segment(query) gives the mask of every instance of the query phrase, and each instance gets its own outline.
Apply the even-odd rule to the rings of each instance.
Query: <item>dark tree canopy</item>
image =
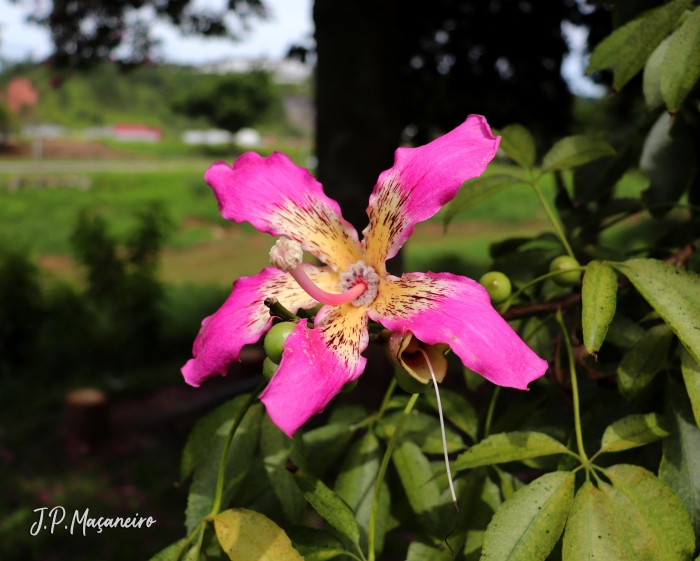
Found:
[[[213,125],[234,132],[244,127],[251,126],[260,121],[275,102],[275,92],[268,73],[263,71],[253,71],[248,73],[206,76],[202,78],[194,89],[184,94],[173,102],[173,110],[191,117],[204,117]]]
[[[87,68],[100,61],[110,59],[128,66],[139,64],[149,60],[154,43],[149,34],[150,25],[155,18],[165,19],[180,29],[182,33],[209,36],[222,36],[236,39],[247,28],[250,19],[267,17],[267,9],[261,0],[228,0],[226,9],[220,12],[209,10],[193,9],[190,0],[52,0],[48,12],[34,11],[30,19],[49,28],[55,48],[51,63],[57,68]],[[137,19],[135,10],[143,10],[156,16],[149,20]],[[231,20],[225,17],[234,12],[236,29],[232,28]],[[114,52],[120,47],[119,53]]]
[[[560,135],[567,131],[571,96],[560,72],[562,60],[567,53],[567,46],[561,32],[561,23],[566,20],[591,27],[594,41],[610,32],[610,14],[602,8],[584,16],[574,1],[540,3],[523,0],[492,0],[487,2],[444,0],[437,2],[407,0],[396,13],[400,40],[402,123],[416,125],[423,141],[432,133],[431,128],[448,130],[463,121],[467,113],[487,114],[494,127],[514,122],[522,122],[533,128]]]

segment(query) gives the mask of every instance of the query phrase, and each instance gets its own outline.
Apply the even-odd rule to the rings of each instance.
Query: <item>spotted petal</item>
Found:
[[[501,386],[525,389],[531,381],[543,375],[547,368],[547,362],[539,358],[521,339],[493,308],[486,290],[478,283],[468,278],[446,273],[409,273],[399,278],[390,276],[382,280],[379,289],[379,295],[368,311],[369,316],[391,330],[401,332],[411,331],[421,341],[428,344],[447,343],[467,367],[494,383]]]
[[[248,221],[259,230],[276,236],[284,235],[301,243],[304,250],[308,251],[335,270],[345,268],[361,259],[361,252],[356,231],[342,216],[338,204],[324,194],[321,184],[306,170],[295,165],[286,155],[276,152],[266,158],[250,152],[240,156],[232,167],[223,162],[214,163],[205,174],[205,181],[214,189],[221,214],[224,218],[238,222]]]
[[[359,354],[367,347],[368,338],[366,308],[346,304],[338,307],[324,306],[317,315],[314,329],[309,329],[305,322],[301,322],[285,341],[283,358],[274,376],[261,397],[273,422],[290,437],[313,415],[322,411],[345,384],[359,377],[364,370],[366,359]]]
[[[267,268],[255,276],[239,278],[233,285],[232,293],[219,310],[202,321],[202,326],[193,346],[193,358],[181,369],[186,382],[193,386],[198,386],[206,379],[215,375],[225,375],[230,363],[238,359],[240,352],[244,345],[257,342],[263,334],[270,329],[272,321],[268,308],[263,304],[266,297],[274,297],[289,310],[295,312],[300,308],[308,309],[319,304],[301,289],[295,280],[288,274],[273,268]],[[336,272],[304,263],[305,271],[316,284],[329,291],[337,291],[338,283]]]
[[[384,262],[395,255],[412,233],[415,224],[434,216],[442,206],[454,198],[463,182],[471,178],[481,175],[497,151],[501,137],[494,138],[484,117],[471,114],[463,124],[428,144],[417,148],[400,148],[396,150],[394,166],[381,174],[371,196],[367,211],[370,222],[365,232],[366,262],[380,272],[384,271]]]

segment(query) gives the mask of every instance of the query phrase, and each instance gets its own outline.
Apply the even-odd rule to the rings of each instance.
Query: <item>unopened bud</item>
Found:
[[[410,331],[402,333],[383,330],[382,335],[385,352],[390,361],[396,366],[400,368],[421,384],[428,385],[432,380],[429,367],[423,354],[418,351],[419,347],[426,352],[432,364],[437,382],[442,382],[446,374],[448,363],[445,354],[450,346],[444,343],[428,344],[418,340]]]
[[[297,242],[284,237],[280,237],[270,251],[270,261],[273,266],[285,272],[289,272],[296,268],[303,260],[303,251],[301,245]]]

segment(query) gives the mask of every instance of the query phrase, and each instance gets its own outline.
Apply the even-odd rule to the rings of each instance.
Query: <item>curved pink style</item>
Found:
[[[326,197],[320,184],[305,170],[294,165],[289,158],[277,152],[266,158],[248,152],[231,167],[221,161],[211,166],[204,177],[214,190],[223,217],[240,222],[246,220],[262,231],[291,238],[330,267],[324,270],[302,262],[293,275],[270,268],[255,276],[238,280],[223,307],[205,321],[192,349],[194,357],[181,369],[188,384],[197,385],[210,376],[225,373],[229,363],[237,359],[242,347],[258,340],[272,322],[262,300],[273,296],[292,311],[326,302],[316,316],[312,330],[302,320],[286,341],[282,362],[261,397],[273,422],[290,436],[314,414],[322,411],[342,386],[360,376],[367,360],[361,355],[368,343],[368,321],[369,317],[396,332],[412,331],[424,344],[448,343],[465,365],[497,384],[522,389],[546,371],[547,364],[530,349],[492,307],[486,291],[473,280],[449,274],[415,273],[398,278],[386,274],[385,261],[395,255],[411,234],[416,223],[430,217],[455,196],[463,182],[481,174],[497,150],[500,138],[493,136],[484,117],[471,114],[462,125],[423,147],[397,149],[393,167],[382,173],[372,193],[368,209],[369,222],[361,244],[355,231],[343,218],[336,202]],[[367,287],[361,280],[349,291],[341,295],[341,274],[362,269],[379,278],[375,300],[359,306],[351,304]]]
[[[324,304],[337,306],[351,302],[360,296],[367,290],[367,286],[363,283],[359,283],[344,293],[328,293],[317,287],[305,273],[303,267],[298,267],[288,272],[306,292],[320,302]]]

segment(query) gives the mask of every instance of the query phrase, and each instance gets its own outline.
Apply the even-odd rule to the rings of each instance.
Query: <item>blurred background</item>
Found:
[[[177,484],[179,454],[193,421],[220,402],[250,388],[264,354],[252,346],[226,376],[197,389],[185,387],[178,369],[188,359],[201,319],[218,309],[236,278],[256,273],[267,264],[272,237],[222,219],[202,174],[214,160],[232,161],[247,149],[266,154],[278,149],[315,173],[358,230],[365,228],[367,198],[379,173],[392,165],[395,147],[420,145],[450,130],[472,113],[484,114],[495,128],[519,121],[533,131],[542,151],[564,134],[608,131],[642,104],[625,93],[609,96],[609,75],[583,76],[587,55],[611,29],[611,14],[619,25],[627,16],[602,5],[566,0],[538,3],[525,0],[458,1],[396,0],[73,0],[0,0],[0,559],[145,559],[182,536],[186,491]],[[489,244],[505,237],[528,236],[550,228],[528,186],[519,186],[461,214],[445,234],[439,217],[422,224],[393,264],[393,269],[449,271],[477,278],[490,267]],[[109,530],[83,538],[62,532],[28,535],[38,507],[90,508],[90,516],[152,515],[158,523],[147,530]],[[618,188],[636,195],[648,185],[642,176],[630,173]],[[373,382],[364,376],[356,399],[375,399]],[[500,156],[487,173],[497,173],[510,165]],[[554,185],[542,185],[547,197],[554,199]]]

